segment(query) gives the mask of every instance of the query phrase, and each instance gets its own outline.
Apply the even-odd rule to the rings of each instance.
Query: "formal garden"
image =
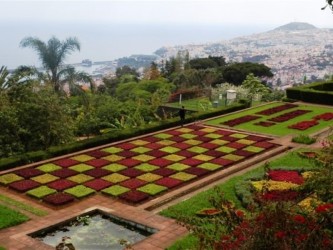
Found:
[[[4,66],[0,70],[0,249],[75,249],[75,245],[80,249],[108,249],[110,245],[117,245],[116,249],[278,249],[333,249],[333,220],[332,165],[333,145],[330,130],[333,119],[333,107],[313,104],[322,97],[330,100],[332,82],[321,84],[310,89],[292,90],[286,99],[283,92],[269,88],[269,83],[261,81],[272,76],[269,68],[262,64],[248,63],[226,63],[223,57],[196,58],[191,60],[187,57],[171,58],[158,68],[153,62],[140,77],[136,70],[126,66],[116,69],[116,77],[103,79],[103,85],[95,86],[90,76],[64,65],[64,57],[81,47],[77,39],[61,41],[54,37],[45,43],[37,38],[29,37],[21,41],[21,47],[29,47],[42,54],[48,52],[57,54],[54,48],[62,47],[67,53],[61,54],[57,66],[47,61],[47,57],[41,57],[46,72],[23,66],[10,73]],[[146,230],[138,242],[122,238],[122,229],[115,229],[120,238],[104,234],[98,227],[114,219],[140,232]],[[183,105],[187,108],[185,124],[180,124],[176,111]],[[93,236],[88,246],[82,236],[83,231],[87,237]],[[66,226],[73,227],[74,234],[70,236]],[[298,98],[306,95],[306,102],[300,102]],[[227,93],[234,93],[234,97],[230,100]],[[60,232],[60,238],[52,238],[56,233]],[[87,225],[93,226],[90,234]],[[168,113],[163,107],[171,108]],[[89,86],[88,91],[82,85]],[[42,44],[44,49],[35,44]]]

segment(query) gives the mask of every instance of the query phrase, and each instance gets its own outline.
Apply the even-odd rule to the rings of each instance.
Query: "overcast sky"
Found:
[[[197,23],[204,24],[221,24],[274,25],[278,26],[291,22],[307,22],[321,28],[333,28],[333,13],[328,9],[320,10],[325,4],[325,0],[194,0],[152,0],[148,1],[130,0],[117,1],[113,0],[89,0],[85,1],[75,0],[69,1],[61,0],[53,1],[45,0],[41,1],[21,0],[0,0],[0,21],[4,22],[33,20],[40,21],[102,21],[116,23],[162,23],[193,24]]]

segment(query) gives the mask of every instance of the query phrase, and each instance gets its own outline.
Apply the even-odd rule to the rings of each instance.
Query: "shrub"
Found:
[[[315,141],[316,143],[316,139],[307,135],[301,134],[296,136],[295,135],[292,139],[292,142],[304,144],[309,145],[314,143]]]

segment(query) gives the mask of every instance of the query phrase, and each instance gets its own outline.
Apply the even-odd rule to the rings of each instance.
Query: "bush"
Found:
[[[314,143],[315,141],[316,143],[316,139],[307,135],[301,134],[299,135],[298,135],[292,138],[292,142],[304,144],[309,145]]]

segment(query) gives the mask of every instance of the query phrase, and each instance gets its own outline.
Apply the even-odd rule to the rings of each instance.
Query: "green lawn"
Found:
[[[301,134],[310,135],[333,124],[332,121],[320,121],[319,124],[312,127],[306,130],[302,131],[294,129],[289,129],[288,126],[296,123],[301,121],[310,120],[315,116],[324,113],[329,112],[333,112],[333,108],[322,107],[308,104],[303,104],[295,108],[286,110],[273,115],[267,116],[262,115],[259,119],[238,125],[232,128],[245,130],[252,132],[257,132],[270,135],[282,136],[290,134]],[[241,117],[247,115],[256,115],[255,113],[266,109],[278,106],[284,104],[280,102],[276,102],[242,111],[238,113],[236,113],[207,121],[206,124],[218,126],[225,126],[220,123],[233,119]],[[253,124],[262,121],[266,121],[269,119],[291,111],[297,110],[298,109],[312,110],[309,113],[299,116],[287,121],[281,123],[277,123],[270,127],[266,127],[255,125]]]
[[[0,229],[1,229],[17,225],[29,220],[30,219],[26,216],[17,211],[11,209],[2,205],[0,205],[0,219],[1,217],[0,224]]]
[[[164,216],[173,218],[177,218],[177,214],[180,214],[188,216],[196,216],[195,213],[200,210],[211,206],[208,200],[211,196],[215,194],[214,188],[205,191],[200,193],[187,200],[177,204],[171,207],[160,212],[160,214]],[[313,169],[314,167],[313,163],[299,156],[297,152],[290,152],[285,155],[270,162],[270,167],[273,169],[277,169],[282,167],[290,169]],[[264,166],[262,165],[257,168],[246,173],[240,176],[236,176],[223,183],[217,186],[223,191],[225,198],[233,202],[237,208],[242,208],[242,206],[236,195],[234,191],[235,184],[240,182],[251,177],[251,176],[256,175],[259,173],[264,173]],[[196,240],[193,236],[189,235],[175,243],[175,244],[168,249],[172,250],[183,249],[193,249],[196,242]]]
[[[179,108],[183,106],[187,109],[190,110],[197,111],[201,111],[214,110],[218,108],[221,108],[225,106],[224,102],[219,103],[218,107],[214,108],[212,104],[207,97],[201,97],[203,98],[199,98],[187,100],[182,101],[181,104],[179,102],[169,103],[165,104],[165,106],[173,107],[175,108]]]
[[[8,197],[0,194],[0,201],[4,204],[10,205],[23,210],[31,213],[37,216],[44,216],[48,214],[46,211],[32,207],[29,205],[19,202]]]

